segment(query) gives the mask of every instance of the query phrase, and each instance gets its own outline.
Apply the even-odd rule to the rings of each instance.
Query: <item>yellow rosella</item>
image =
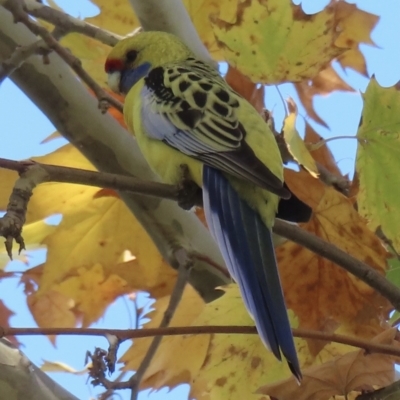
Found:
[[[182,165],[186,165],[191,179],[203,189],[203,200],[206,218],[210,231],[217,242],[230,273],[238,284],[245,304],[255,323],[261,338],[279,360],[282,352],[296,378],[301,380],[301,374],[281,287],[275,256],[271,230],[280,198],[290,198],[290,192],[284,187],[282,160],[273,134],[265,122],[251,104],[234,92],[214,68],[200,60],[175,36],[162,32],[146,32],[122,40],[113,48],[105,64],[109,85],[114,91],[125,94],[124,117],[129,128],[135,133],[138,144],[150,166],[167,184],[178,184],[182,179]]]

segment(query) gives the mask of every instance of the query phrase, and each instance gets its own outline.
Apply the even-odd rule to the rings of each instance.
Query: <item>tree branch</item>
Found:
[[[358,396],[357,396],[356,400],[395,400],[400,398],[400,381],[397,381],[386,387],[368,393],[364,393]]]
[[[27,46],[22,46],[18,47],[8,60],[3,61],[0,66],[0,84],[10,75],[18,68],[31,56],[35,54],[39,54],[43,52],[42,50],[45,45],[43,40],[39,40]]]
[[[146,182],[134,177],[95,171],[86,170],[75,168],[39,163],[31,161],[16,161],[0,158],[0,168],[12,170],[23,173],[26,178],[41,171],[41,182],[37,181],[36,184],[47,182],[55,182],[86,185],[110,189],[126,191],[134,193],[147,195],[177,201],[184,200],[185,193],[182,187],[178,186],[174,186],[156,182]]]
[[[40,36],[49,48],[54,51],[64,60],[95,94],[99,101],[99,107],[104,113],[108,107],[104,103],[111,105],[121,112],[123,109],[123,105],[117,100],[106,92],[83,68],[80,60],[74,56],[67,49],[60,45],[56,39],[45,28],[34,22],[24,10],[24,4],[23,0],[9,0],[5,2],[4,7],[12,13],[15,21],[23,23],[30,31],[36,35]]]
[[[0,339],[0,384],[1,388],[0,399],[15,400],[19,399],[30,400],[79,400],[74,396],[49,377],[46,373],[42,371],[35,365],[17,348],[6,339]]]
[[[20,328],[0,327],[0,337],[19,335],[17,336],[57,335],[80,336],[99,336],[114,335],[123,340],[130,339],[135,339],[151,337],[176,336],[185,335],[210,334],[257,334],[256,326],[227,326],[212,325],[208,326],[165,327],[153,328],[131,329],[124,330],[120,329],[73,328]],[[294,328],[292,331],[295,337],[306,339],[313,339],[344,344],[363,349],[370,353],[378,353],[396,356],[400,356],[400,346],[381,344],[366,340],[348,336],[336,334],[331,334],[323,332]]]

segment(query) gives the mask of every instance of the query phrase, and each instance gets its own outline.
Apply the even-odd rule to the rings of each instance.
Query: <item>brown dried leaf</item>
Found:
[[[335,42],[335,46],[350,49],[339,56],[338,60],[344,68],[348,67],[353,69],[364,75],[367,75],[366,65],[364,56],[359,50],[359,44],[362,43],[373,45],[375,45],[371,38],[371,32],[379,21],[379,17],[357,8],[356,4],[351,4],[341,1],[337,3],[336,14],[339,22],[338,27],[340,33]]]
[[[266,385],[260,388],[257,392],[270,396],[279,400],[317,400],[328,399],[332,396],[341,395],[345,396],[352,391],[371,390],[376,386],[383,387],[393,382],[395,377],[394,364],[395,360],[392,356],[380,354],[369,354],[362,350],[358,350],[335,358],[331,361],[318,366],[314,366],[303,370],[303,380],[300,387],[296,381],[292,378],[270,385]],[[399,345],[399,343],[393,340],[396,332],[393,328],[376,337],[376,343],[386,343],[388,334],[391,336],[391,344]]]
[[[386,318],[391,305],[366,284],[333,263],[292,242],[286,242],[276,250],[288,308],[292,309],[299,318],[299,327],[320,330],[326,325],[326,321],[331,319],[345,326],[348,331],[367,338],[374,336],[382,330],[380,323]],[[313,208],[313,218],[302,228],[335,245],[347,253],[363,261],[384,275],[387,268],[386,258],[388,254],[377,237],[368,229],[365,221],[355,210],[351,201],[331,187],[327,187],[304,171],[285,171],[285,179],[290,189],[303,201]]]

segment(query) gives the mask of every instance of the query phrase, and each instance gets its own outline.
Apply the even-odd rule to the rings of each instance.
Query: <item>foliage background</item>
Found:
[[[48,153],[67,142],[60,138],[45,144],[39,143],[52,133],[55,129],[33,104],[8,80],[0,88],[0,114],[2,122],[2,140],[0,148],[0,157],[15,159],[23,159]],[[398,49],[400,4],[397,0],[378,1],[361,0],[354,3],[360,8],[380,16],[380,21],[371,36],[377,47],[361,45],[361,49],[367,58],[368,74],[375,75],[381,86],[391,86],[400,80],[400,53]],[[317,96],[314,103],[316,111],[327,123],[329,129],[311,123],[324,138],[356,134],[362,103],[361,96],[356,93],[335,93],[327,97]],[[95,338],[85,339],[81,338],[61,337],[57,339],[57,346],[53,347],[45,337],[18,337],[25,346],[24,350],[30,359],[40,365],[43,359],[54,361],[62,361],[78,370],[84,366],[84,352],[96,346],[105,347],[105,340]],[[12,326],[35,326],[35,322],[26,306],[25,297],[17,279],[0,280],[0,299],[16,314],[10,318]],[[133,309],[130,300],[121,298],[109,307],[103,319],[93,326],[119,328],[127,328],[133,326],[128,315],[132,315]],[[331,142],[330,146],[342,171],[351,175],[354,170],[356,140],[339,140]],[[84,399],[94,395],[98,391],[87,384],[85,377],[66,374],[55,373],[51,376],[78,397]],[[85,17],[96,14],[97,8],[86,1],[61,0],[56,2],[71,15]],[[285,111],[275,86],[266,89],[266,107],[273,111],[278,128],[282,122]],[[338,73],[357,90],[364,91],[369,80],[353,71],[344,72],[338,68]],[[167,393],[166,389],[150,395],[150,399],[169,399],[186,398],[188,391],[187,386]],[[310,0],[301,2],[305,12],[313,13],[323,8],[329,2]],[[45,250],[27,253],[30,267],[42,263],[45,257]],[[290,84],[284,84],[279,86],[283,97],[297,97]],[[8,264],[7,271],[26,270],[26,265],[18,261]],[[141,306],[148,305],[148,298],[144,295],[138,300]],[[304,129],[304,121],[298,117],[298,130]],[[57,223],[60,219],[54,216],[50,223]],[[128,398],[128,394],[121,392],[121,398]],[[145,391],[141,398],[147,398],[149,394]],[[305,115],[304,111],[300,109],[298,114]]]

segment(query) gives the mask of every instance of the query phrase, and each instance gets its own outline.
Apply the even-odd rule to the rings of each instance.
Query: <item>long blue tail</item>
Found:
[[[254,319],[259,335],[264,343],[280,361],[282,352],[287,361],[292,372],[299,382],[301,378],[301,374],[280,282],[272,239],[272,233],[264,224],[259,215],[242,200],[221,172],[208,166],[204,166],[203,173],[203,198],[205,214],[209,228],[221,251],[229,272],[238,284],[247,309]]]

